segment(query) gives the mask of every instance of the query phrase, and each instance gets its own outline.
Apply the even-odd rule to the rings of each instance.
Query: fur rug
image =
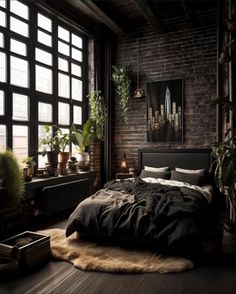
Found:
[[[50,236],[50,241],[52,254],[55,259],[68,261],[74,264],[74,266],[83,270],[91,271],[114,272],[139,273],[148,273],[152,272],[161,273],[165,273],[182,272],[189,269],[193,269],[194,265],[190,260],[178,257],[167,257],[155,254],[154,252],[126,249],[125,248],[103,245],[86,241],[80,240],[78,234],[75,233],[67,239],[65,236],[65,231],[61,229],[47,229],[39,232]]]

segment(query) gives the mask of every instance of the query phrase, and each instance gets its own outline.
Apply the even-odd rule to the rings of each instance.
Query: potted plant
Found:
[[[25,163],[27,168],[28,168],[28,173],[30,176],[34,176],[34,168],[36,165],[36,161],[35,163],[34,157],[25,157],[22,161],[22,163]]]
[[[81,131],[76,129],[75,125],[71,125],[71,141],[75,146],[78,152],[77,161],[78,159],[78,165],[81,170],[86,170],[89,168],[90,164],[90,158],[89,153],[85,151],[87,146],[90,146],[95,138],[96,138],[96,134],[93,129],[93,121],[89,118],[84,124]]]
[[[96,90],[98,91],[92,91],[88,94],[90,110],[90,117],[92,121],[93,121],[95,125],[96,133],[97,138],[103,141],[104,139],[104,127],[106,112],[106,108],[104,103],[104,99],[102,95],[100,90]]]
[[[68,173],[67,168],[67,163],[69,159],[70,153],[69,151],[66,152],[65,150],[68,145],[69,147],[70,141],[70,135],[68,134],[63,134],[61,130],[62,129],[58,129],[57,136],[58,134],[58,142],[60,151],[59,154],[59,161],[60,173],[61,175],[65,175]]]
[[[58,155],[60,150],[58,133],[59,129],[57,126],[53,126],[45,125],[44,124],[45,138],[41,139],[40,144],[40,146],[43,146],[44,148],[42,152],[43,157],[44,156],[47,154],[48,162],[51,166],[53,168],[57,168],[58,164]],[[49,150],[46,149],[49,147]]]
[[[236,255],[236,142],[235,129],[230,128],[226,130],[225,138],[223,142],[219,142],[215,144],[212,149],[212,153],[215,160],[213,162],[212,166],[214,171],[214,175],[217,185],[219,189],[226,197],[226,208],[227,208],[224,228],[223,245],[223,250],[227,253],[231,253]],[[236,121],[236,105],[232,102],[227,99],[219,99],[215,102],[221,105],[224,110],[227,118],[231,110],[233,120]]]
[[[2,182],[2,186],[1,190],[3,193],[4,197],[1,197],[1,203],[3,200],[3,205],[1,206],[8,206],[14,204],[18,204],[22,198],[25,188],[22,169],[19,164],[16,157],[15,156],[11,150],[7,150],[5,151],[0,153],[0,178]],[[5,194],[3,190],[7,191],[6,192]]]
[[[130,86],[131,82],[128,76],[128,66],[126,65],[119,65],[115,66],[112,66],[113,71],[112,74],[112,79],[115,83],[116,87],[116,93],[117,95],[120,99],[119,103],[121,108],[121,113],[123,118],[125,122],[127,122],[128,116],[128,104],[130,93]]]

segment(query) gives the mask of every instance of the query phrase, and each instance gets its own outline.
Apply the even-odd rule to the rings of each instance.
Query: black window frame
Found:
[[[88,103],[86,97],[88,89],[88,42],[89,37],[87,33],[83,31],[72,22],[70,23],[67,19],[60,15],[55,14],[54,12],[35,1],[17,0],[28,6],[29,10],[29,17],[28,21],[10,12],[10,1],[6,1],[6,8],[0,7],[0,10],[6,12],[6,27],[0,27],[0,31],[4,36],[4,48],[0,48],[0,52],[6,53],[6,82],[0,82],[0,90],[4,91],[4,97],[5,114],[0,117],[0,125],[6,125],[6,147],[13,148],[13,125],[21,125],[28,126],[28,156],[34,156],[37,162],[39,153],[38,138],[38,125],[56,125],[62,128],[69,128],[73,121],[73,105],[80,106],[82,110],[82,124],[87,119],[88,113]],[[28,88],[17,86],[10,84],[10,56],[14,56],[28,61],[29,79]],[[18,121],[12,119],[12,109],[13,93],[17,93],[29,96],[29,110],[28,121]],[[35,73],[36,64],[52,70],[52,94],[43,93],[36,90]],[[58,97],[58,76],[59,72],[68,75],[70,80],[70,98]],[[10,30],[10,15],[28,24],[29,30],[29,36],[25,37]],[[38,121],[38,102],[48,103],[52,105],[52,123]],[[58,102],[68,103],[70,106],[70,125],[58,125]],[[52,54],[52,67],[35,60],[35,51],[36,47]],[[10,39],[12,38],[27,45],[27,57],[10,51]],[[72,77],[82,81],[82,101],[72,100]],[[38,12],[52,20],[52,33],[46,30],[37,26],[37,16]],[[52,36],[52,46],[50,47],[37,41],[38,34],[37,29]],[[58,40],[62,41],[70,46],[70,57],[66,56],[58,52]],[[58,28],[59,26],[69,31],[70,42],[66,42],[58,37]],[[67,73],[58,69],[58,57],[62,57],[69,62],[69,68]],[[82,63],[71,58],[71,52],[73,47],[82,51]],[[82,49],[78,48],[72,44],[71,39],[72,33],[82,38]],[[81,77],[76,76],[71,73],[71,62],[81,66]],[[79,124],[74,124],[79,128],[82,126]],[[72,150],[70,145],[70,151]]]

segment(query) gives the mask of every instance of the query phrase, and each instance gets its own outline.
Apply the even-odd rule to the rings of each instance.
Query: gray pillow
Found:
[[[143,169],[140,175],[140,178],[144,178],[148,177],[155,178],[170,179],[170,172],[165,171],[157,172],[150,171],[144,170]]]
[[[188,183],[192,185],[194,185],[201,186],[204,182],[205,177],[203,173],[201,174],[193,174],[178,172],[174,170],[172,170],[171,173],[171,180],[179,181]]]

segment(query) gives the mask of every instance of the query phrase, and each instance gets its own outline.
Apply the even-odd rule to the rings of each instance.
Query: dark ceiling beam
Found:
[[[120,26],[116,24],[113,20],[98,7],[95,3],[90,0],[80,0],[90,11],[91,13],[107,26],[115,33],[120,37],[123,38],[125,34],[125,33]]]
[[[162,31],[162,27],[161,22],[152,11],[148,4],[147,4],[146,0],[134,0],[134,1],[136,4],[141,13],[143,14],[146,19],[151,25],[156,32],[161,33]]]

